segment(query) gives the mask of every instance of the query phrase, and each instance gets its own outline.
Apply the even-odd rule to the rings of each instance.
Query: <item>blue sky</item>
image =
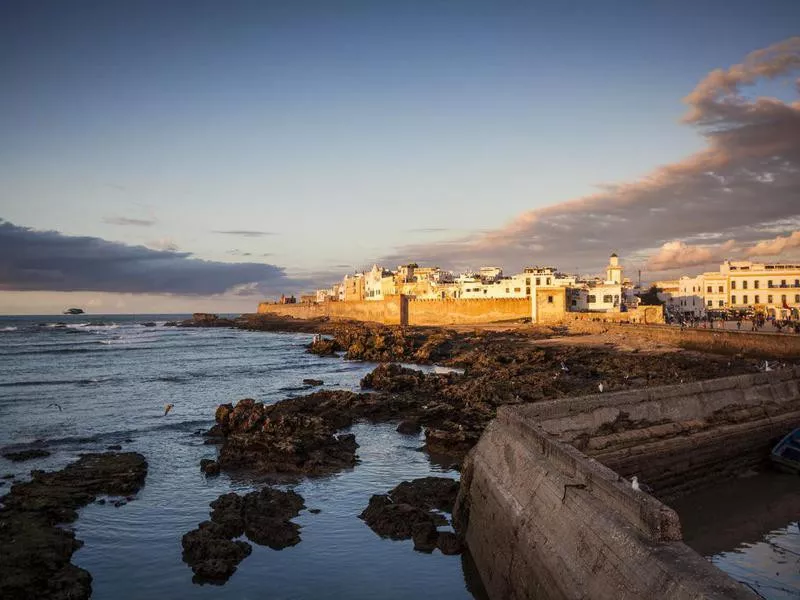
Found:
[[[521,214],[596,193],[598,184],[629,182],[705,148],[708,140],[694,127],[677,123],[687,108],[681,101],[710,71],[740,62],[748,53],[800,33],[800,3],[791,0],[683,2],[459,2],[121,2],[1,2],[0,17],[0,217],[16,226],[160,249],[178,249],[204,261],[269,263],[310,285],[344,269],[401,257],[462,265],[485,258],[480,254],[408,256],[449,242],[502,231]],[[749,90],[796,101],[793,88],[773,82]],[[501,254],[511,268],[538,261],[533,251]],[[21,295],[0,291],[0,312],[14,312]],[[594,263],[564,250],[566,260],[588,270],[604,262],[607,251]],[[224,304],[245,311],[257,298],[236,297]],[[38,297],[59,309],[62,297],[40,289]],[[265,235],[242,236],[218,231],[260,231]],[[159,311],[160,299],[147,299]]]

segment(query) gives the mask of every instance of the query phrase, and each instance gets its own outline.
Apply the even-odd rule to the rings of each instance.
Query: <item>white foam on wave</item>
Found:
[[[7,332],[16,331],[18,328],[14,326],[5,326],[7,327],[0,328],[0,332]]]

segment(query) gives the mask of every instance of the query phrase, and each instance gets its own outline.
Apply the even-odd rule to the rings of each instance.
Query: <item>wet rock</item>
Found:
[[[417,420],[403,420],[397,425],[396,431],[402,434],[407,435],[416,435],[423,429]]]
[[[302,380],[302,381],[304,385],[313,386],[320,386],[324,384],[324,380],[310,378],[306,378]]]
[[[452,532],[439,532],[438,535],[437,546],[444,555],[455,555],[463,553],[464,547],[463,542],[459,536]]]
[[[320,338],[321,339],[316,339],[308,346],[308,352],[321,356],[328,356],[335,355],[336,352],[342,349],[336,340],[332,339]]]
[[[201,471],[207,475],[213,476],[219,474],[220,470],[220,466],[218,462],[214,460],[208,459],[201,459],[200,464]]]
[[[313,509],[308,509],[308,512],[312,514],[317,514],[321,513],[321,509],[315,508],[311,508]]]
[[[122,448],[122,446],[118,444],[113,445],[107,446],[107,450],[121,450]]]
[[[143,485],[147,471],[147,463],[142,455],[135,453],[84,454],[80,459],[59,471],[49,472],[33,470],[30,481],[15,483],[3,500],[4,506],[0,511],[0,596],[11,599],[24,598],[56,598],[87,599],[91,593],[91,577],[88,572],[70,564],[71,555],[82,545],[73,532],[58,525],[73,522],[77,517],[79,508],[94,501],[99,494],[116,496],[134,494]]]
[[[38,458],[46,457],[52,455],[49,451],[38,449],[30,449],[17,452],[8,452],[1,455],[5,458],[14,462],[20,462]]]
[[[96,504],[101,505],[105,505],[106,503],[106,499],[102,498],[96,500]]]
[[[10,479],[14,479],[16,475],[8,473],[10,474],[7,474],[3,475],[2,479],[8,480]]]
[[[372,389],[381,391],[392,392],[401,392],[413,390],[425,379],[425,374],[418,370],[406,368],[396,364],[382,364],[362,378],[360,384],[362,388]]]
[[[372,495],[367,507],[360,516],[374,532],[383,537],[394,539],[413,539],[415,551],[431,552],[442,543],[442,552],[457,553],[461,551],[460,541],[451,539],[450,535],[439,534],[437,527],[449,524],[447,518],[438,511],[451,512],[458,492],[459,482],[446,478],[427,477],[411,481],[404,481],[384,495]]]
[[[113,505],[116,507],[121,507],[126,505],[128,503],[124,500],[118,500],[113,503]]]
[[[141,326],[148,327],[156,327],[157,324],[154,322],[145,322],[141,324],[143,325]]]
[[[300,543],[299,526],[289,520],[298,515],[305,505],[302,497],[292,491],[285,492],[270,487],[241,496],[234,493],[224,494],[211,503],[211,520],[200,523],[196,529],[185,534],[182,539],[183,559],[194,570],[196,583],[214,582],[223,583],[235,572],[238,565],[252,550],[249,543],[232,540],[245,533],[250,541],[277,550]]]
[[[176,321],[169,321],[164,323],[164,327],[176,327],[180,324]]]
[[[338,403],[345,404],[356,395],[348,392],[319,392],[305,398],[305,405],[286,401],[268,406],[246,398],[235,405],[221,405],[216,412],[216,424],[209,433],[222,441],[218,462],[223,470],[249,469],[264,473],[302,474],[317,475],[352,467],[357,463],[356,451],[358,447],[353,434],[336,434],[337,430],[352,423],[352,419]]]

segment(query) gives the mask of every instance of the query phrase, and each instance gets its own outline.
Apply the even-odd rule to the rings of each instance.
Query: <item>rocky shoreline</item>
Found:
[[[83,543],[76,539],[74,532],[58,525],[75,521],[78,516],[77,509],[95,501],[99,495],[118,496],[129,501],[143,485],[147,472],[147,463],[141,453],[109,453],[87,454],[63,469],[56,472],[32,471],[31,481],[14,483],[9,493],[1,498],[0,519],[0,597],[6,600],[21,600],[33,598],[58,598],[80,600],[90,597],[92,577],[88,572],[70,563],[72,555]]]

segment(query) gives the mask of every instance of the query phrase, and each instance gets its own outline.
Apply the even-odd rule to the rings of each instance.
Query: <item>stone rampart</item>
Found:
[[[752,594],[682,543],[680,523],[676,512],[650,495],[634,490],[622,476],[637,474],[659,492],[679,493],[703,480],[731,473],[725,466],[745,455],[739,469],[766,457],[773,440],[800,424],[800,367],[773,372],[680,385],[501,408],[466,461],[455,514],[491,598],[753,598]]]
[[[504,299],[449,299],[423,300],[411,298],[408,303],[408,325],[445,325],[485,323],[530,318],[531,314],[531,307],[530,300],[526,298]]]
[[[482,323],[530,318],[530,299],[457,299],[421,300],[405,296],[394,296],[383,300],[289,304],[260,303],[258,309],[258,313],[268,313],[304,319],[323,317],[377,322],[387,324],[424,325],[446,325]]]
[[[569,312],[565,314],[564,321],[568,322],[573,321],[591,321],[601,323],[627,323],[650,324],[665,324],[663,306],[640,306],[634,309],[631,309],[625,312]]]
[[[633,336],[689,349],[722,354],[740,354],[750,357],[778,358],[795,360],[800,358],[800,335],[793,334],[735,331],[715,329],[689,328],[682,329],[676,326],[649,326],[622,323],[583,321],[569,323],[570,330],[576,333],[596,333],[607,332]]]

